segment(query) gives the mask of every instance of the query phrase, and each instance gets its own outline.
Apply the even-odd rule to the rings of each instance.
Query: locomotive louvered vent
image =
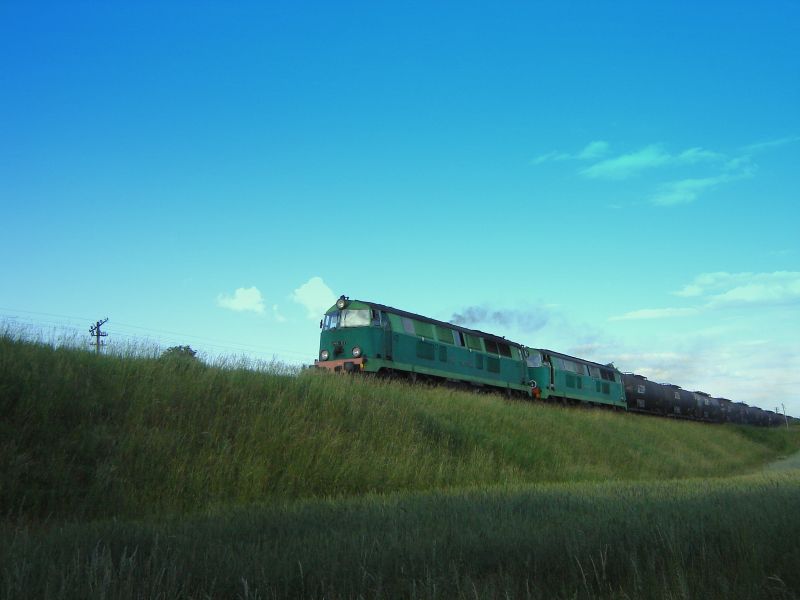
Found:
[[[433,339],[434,326],[429,323],[425,323],[418,321],[413,321],[414,325],[415,332],[418,336],[429,339]]]
[[[500,372],[500,359],[492,357],[487,357],[487,369],[489,372],[498,373]]]
[[[481,342],[479,338],[470,334],[465,334],[467,345],[470,349],[475,350],[482,351],[482,347]]]
[[[439,341],[445,343],[449,344],[453,344],[453,333],[451,330],[441,326],[436,326],[436,334]]]

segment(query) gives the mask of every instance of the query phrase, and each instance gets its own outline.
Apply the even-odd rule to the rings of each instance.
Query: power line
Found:
[[[238,346],[260,350],[277,351],[297,354],[301,353],[284,349],[269,349],[262,347],[229,340],[219,340],[196,335],[164,330],[160,330],[134,325],[117,322],[120,325],[136,329],[158,333],[180,336],[182,338],[191,338],[203,341],[222,344],[232,344]]]
[[[302,360],[308,360],[309,354],[283,348],[276,348],[259,346],[228,340],[222,340],[178,332],[151,328],[114,321],[116,325],[158,334],[163,338],[174,341],[180,341],[188,338],[196,340],[204,346],[226,351],[241,352],[253,352],[264,355],[292,355]],[[12,314],[0,314],[0,317],[19,323],[38,327],[45,326],[70,330],[79,335],[78,325],[49,320],[42,320],[25,317],[21,318]],[[81,320],[79,317],[54,313],[20,310],[0,307],[0,310]],[[114,332],[114,336],[120,336],[136,341],[145,341],[139,336],[118,332]],[[164,339],[156,340],[163,343]]]
[[[230,340],[222,340],[174,331],[157,329],[115,321],[115,325],[141,330],[164,335],[178,336],[181,338],[192,338],[218,347],[236,350],[239,349],[249,349],[265,353],[278,352],[306,356],[306,354],[286,349],[278,348],[267,348],[250,344],[245,344]],[[82,317],[53,313],[34,311],[4,307],[0,307],[0,310],[6,311],[10,311],[72,319],[79,321],[92,320],[86,317]],[[46,323],[60,326],[64,324],[48,321]]]
[[[222,340],[189,334],[165,330],[160,330],[118,322],[114,322],[119,325],[135,329],[171,336],[178,336],[172,339],[194,339],[206,345],[233,350],[248,350],[266,353],[280,353],[293,354],[299,356],[307,357],[307,354],[291,350],[280,348],[271,348],[238,342],[230,340]]]
[[[90,317],[80,316],[82,317],[75,316],[52,313],[44,312],[40,312],[21,309],[12,308],[4,307],[0,307],[0,310],[4,311],[8,311],[19,312],[29,314],[35,314],[62,318],[73,319],[79,321],[91,321]]]

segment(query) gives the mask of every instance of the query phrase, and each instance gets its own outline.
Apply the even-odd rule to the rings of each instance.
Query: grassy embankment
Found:
[[[420,596],[617,596],[731,594],[738,589],[793,597],[797,591],[799,483],[796,473],[710,481],[658,482],[663,479],[722,477],[750,472],[800,446],[797,432],[696,424],[598,411],[569,410],[447,390],[311,374],[293,376],[232,366],[212,367],[139,357],[115,357],[21,342],[6,336],[0,339],[0,505],[5,516],[0,553],[3,595],[23,598],[29,591],[50,597],[217,596]]]

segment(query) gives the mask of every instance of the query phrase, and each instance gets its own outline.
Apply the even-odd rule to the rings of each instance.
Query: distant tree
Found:
[[[174,346],[167,349],[162,353],[161,358],[168,359],[192,361],[196,361],[198,360],[196,356],[197,352],[187,345],[185,346]]]

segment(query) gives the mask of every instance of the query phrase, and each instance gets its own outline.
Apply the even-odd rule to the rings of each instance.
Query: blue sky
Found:
[[[109,343],[146,339],[165,346],[185,342],[210,355],[237,354],[309,363],[316,357],[319,313],[341,293],[447,320],[455,320],[523,342],[617,364],[620,369],[766,407],[783,404],[800,416],[800,259],[798,166],[800,159],[800,3],[699,3],[423,3],[47,3],[6,1],[0,5],[0,252],[0,313],[6,321],[86,331],[93,320],[108,316]]]

